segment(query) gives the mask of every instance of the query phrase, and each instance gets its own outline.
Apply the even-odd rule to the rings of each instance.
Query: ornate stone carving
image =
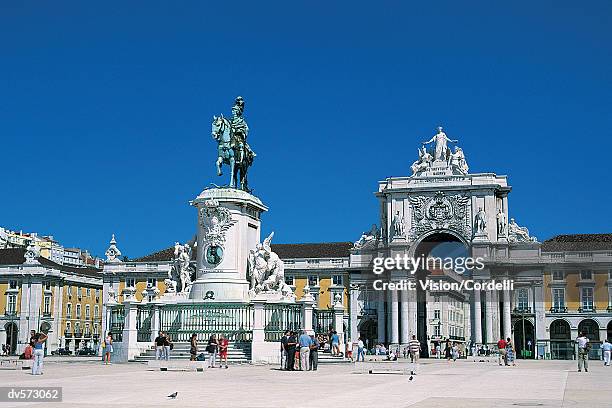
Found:
[[[121,252],[116,245],[115,235],[113,233],[110,241],[110,245],[108,249],[107,249],[105,253],[106,257],[107,257],[105,262],[108,263],[120,263],[122,262],[119,257],[121,256]]]
[[[412,208],[412,226],[409,233],[409,239],[414,240],[423,234],[432,230],[439,230],[446,229],[454,231],[458,233],[466,239],[470,239],[471,231],[468,212],[469,197],[457,194],[447,197],[444,192],[439,191],[433,196],[410,196],[409,198]]]
[[[449,139],[444,131],[439,126],[438,133],[429,140],[422,143],[422,147],[418,149],[419,158],[411,166],[413,176],[428,176],[467,175],[469,168],[463,150],[459,147],[455,145],[454,152],[448,147],[448,143],[457,143],[457,140]],[[434,143],[434,145],[428,152],[426,145]]]
[[[508,242],[537,242],[537,237],[531,237],[527,228],[519,226],[512,217],[508,226]]]
[[[263,244],[257,244],[255,249],[250,251],[248,262],[248,272],[247,279],[250,280],[250,286],[249,295],[253,297],[261,293],[280,293],[284,299],[288,299],[293,297],[293,292],[290,286],[286,284],[284,276],[284,264],[277,254],[272,251],[270,245],[274,232],[273,232],[264,240]]]
[[[480,207],[479,207],[477,212],[474,218],[474,235],[477,236],[486,236],[486,214],[484,210]]]
[[[28,245],[24,254],[25,262],[24,261],[25,264],[32,265],[39,264],[38,258],[40,255],[40,249],[34,240],[33,238]]]
[[[377,244],[381,237],[381,232],[375,224],[373,224],[371,230],[366,232],[363,232],[359,240],[354,243],[353,249],[357,249],[374,248]]]
[[[218,201],[213,199],[209,200],[205,201],[205,206],[200,209],[200,223],[206,229],[204,237],[206,243],[216,245],[223,247],[226,239],[225,233],[237,222],[232,219],[231,212],[226,208],[220,206]]]
[[[434,160],[442,160],[446,161],[450,152],[447,146],[447,142],[457,143],[459,141],[455,140],[449,139],[441,126],[438,129],[438,133],[432,137],[429,141],[421,143],[424,145],[429,144],[435,142],[434,155]]]

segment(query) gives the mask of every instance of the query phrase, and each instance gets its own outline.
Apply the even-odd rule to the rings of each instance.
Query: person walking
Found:
[[[575,340],[578,345],[578,372],[582,372],[582,368],[584,365],[584,371],[588,373],[588,354],[591,346],[588,338],[581,332],[579,332],[579,337]]]
[[[283,336],[281,337],[280,344],[281,361],[280,368],[282,370],[287,370],[288,353],[287,352],[287,343],[289,336],[290,331],[285,331]]]
[[[608,339],[605,339],[601,347],[603,354],[604,366],[610,366],[611,357],[612,351],[612,343],[610,343]]]
[[[307,371],[309,366],[310,352],[310,347],[312,343],[311,337],[304,330],[299,337],[300,355],[300,363],[301,365],[300,370]]]
[[[105,365],[107,365],[111,364],[111,355],[113,351],[113,337],[111,332],[108,332],[106,337],[104,341],[104,361]]]
[[[320,344],[316,338],[314,334],[309,337],[311,337],[311,341],[309,359],[309,370],[317,371],[318,365],[318,351]]]
[[[412,367],[411,374],[415,376],[419,361],[421,345],[419,341],[416,337],[416,335],[412,335],[412,339],[408,342],[408,347],[412,363]]]
[[[42,375],[43,364],[44,354],[44,343],[47,339],[47,335],[43,333],[35,333],[32,339],[33,341],[33,349],[34,347],[33,356],[34,360],[32,366],[32,375]]]
[[[190,340],[190,361],[196,361],[198,353],[197,337],[197,333],[192,333]]]
[[[357,359],[356,361],[358,362],[361,356],[361,361],[364,362],[365,360],[365,354],[364,343],[361,337],[358,339],[357,346]]]
[[[297,340],[293,331],[291,331],[289,336],[287,340],[287,371],[295,371],[295,360],[296,348]]]
[[[218,342],[215,334],[212,334],[209,338],[206,350],[208,354],[208,368],[215,368],[217,352],[218,348]]]
[[[508,366],[508,360],[506,346],[507,348],[507,341],[502,338],[497,342],[498,352],[498,365],[501,366],[503,361],[505,366]]]
[[[447,339],[445,345],[445,351],[444,349],[445,354],[445,358],[446,358],[449,363],[452,357],[452,347],[451,343],[449,339]]]
[[[339,342],[340,341],[339,336],[335,330],[333,331],[332,332],[331,337],[330,339],[332,348],[331,351],[332,356],[338,356],[340,355]]]
[[[512,366],[515,366],[515,351],[514,346],[510,338],[507,338],[506,343],[506,364],[504,365],[509,366],[508,362],[512,362]]]
[[[165,352],[164,345],[166,341],[165,338],[163,331],[159,331],[158,335],[155,339],[154,341],[156,353],[156,360],[160,360],[165,359]]]
[[[229,342],[224,336],[225,335],[221,335],[219,341],[218,345],[219,347],[219,353],[220,367],[224,366],[226,370],[228,368],[227,361],[228,354]]]

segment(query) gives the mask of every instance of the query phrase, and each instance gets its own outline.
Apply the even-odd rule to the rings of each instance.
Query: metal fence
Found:
[[[125,310],[123,305],[117,305],[112,307],[110,315],[110,319],[109,330],[112,333],[114,342],[121,342],[124,327],[125,317]]]
[[[240,342],[252,340],[252,329],[253,309],[252,305],[235,303],[213,303],[209,304],[165,305],[160,308],[160,329],[168,334],[173,341],[189,341],[192,333],[197,334],[200,340],[206,340],[211,334],[224,335],[229,341]]]
[[[151,342],[151,321],[153,317],[153,307],[150,305],[139,305],[137,311],[137,318],[136,322],[137,334],[137,342]]]
[[[314,330],[316,334],[327,334],[329,330],[333,325],[333,310],[324,310],[314,309],[312,317],[313,319],[312,325]]]
[[[302,309],[301,305],[289,304],[264,304],[264,337],[265,341],[280,341],[280,340],[285,330],[290,330],[298,331],[303,328],[302,315]]]

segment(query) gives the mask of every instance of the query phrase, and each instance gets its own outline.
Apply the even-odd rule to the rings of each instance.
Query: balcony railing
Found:
[[[596,310],[595,306],[591,306],[587,307],[579,307],[578,310],[579,313],[595,313],[596,311]]]
[[[532,313],[532,311],[531,307],[527,307],[519,308],[518,307],[513,309],[513,313],[518,314],[528,314]]]
[[[567,307],[551,307],[549,311],[551,312],[549,313],[567,313],[568,309]]]

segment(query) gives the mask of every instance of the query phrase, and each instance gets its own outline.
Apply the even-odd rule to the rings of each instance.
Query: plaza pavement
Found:
[[[592,361],[589,373],[577,373],[574,361],[519,361],[517,367],[500,367],[494,362],[477,362],[462,360],[452,364],[442,360],[423,360],[412,382],[408,375],[363,373],[352,364],[320,366],[318,372],[284,372],[270,366],[235,366],[228,369],[212,369],[205,372],[149,371],[146,365],[134,363],[105,366],[94,360],[55,360],[51,358],[45,362],[44,376],[32,376],[26,371],[0,370],[0,385],[5,386],[63,386],[63,402],[54,404],[46,403],[0,403],[1,407],[24,407],[33,405],[51,407],[216,407],[404,407],[424,408],[445,407],[575,407],[612,407],[612,367],[603,367],[600,361]],[[380,367],[403,367],[408,363],[382,363]],[[167,395],[178,390],[177,400],[168,400]]]

